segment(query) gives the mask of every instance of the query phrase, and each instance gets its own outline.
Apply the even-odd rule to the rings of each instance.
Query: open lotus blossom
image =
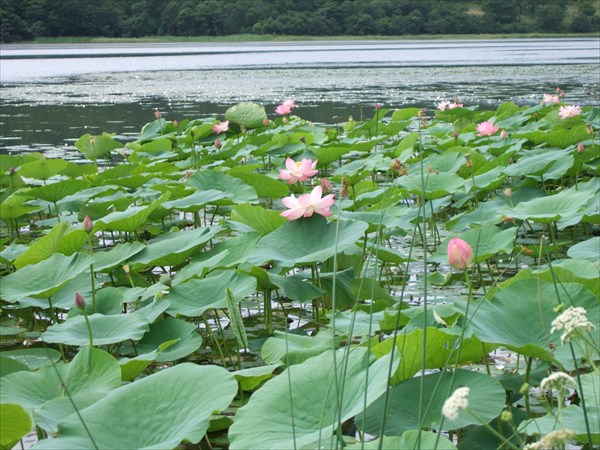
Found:
[[[485,121],[478,124],[476,129],[478,132],[477,136],[481,137],[482,136],[491,136],[497,132],[498,131],[498,127],[494,126],[493,122],[487,121]]]
[[[295,104],[295,103],[294,99],[286,99],[283,103],[283,105],[285,105],[289,107],[291,109],[299,107]]]
[[[457,238],[453,238],[449,241],[447,250],[448,256],[448,261],[453,268],[463,270],[472,265],[474,261],[474,254],[470,245],[464,240]]]
[[[281,215],[289,220],[295,220],[301,217],[309,217],[316,213],[326,217],[333,215],[329,208],[335,203],[334,196],[332,193],[322,198],[322,190],[321,186],[316,186],[311,192],[310,194],[304,194],[297,198],[293,194],[289,197],[282,198],[282,203],[289,209],[281,213]]]
[[[218,124],[214,124],[212,128],[211,129],[214,133],[219,134],[228,131],[229,127],[229,121],[225,121]]]
[[[293,184],[297,182],[304,182],[309,178],[314,176],[319,172],[316,168],[318,160],[313,161],[304,157],[301,162],[295,162],[292,158],[287,158],[285,162],[287,169],[280,169],[279,179],[286,180],[288,184]]]
[[[565,119],[578,116],[581,115],[582,111],[580,106],[560,106],[559,111],[558,115],[562,118],[560,119]]]
[[[436,104],[437,109],[441,111],[443,111],[452,109],[457,108],[461,108],[464,106],[462,103],[458,103],[457,99],[455,99],[454,102],[448,101],[442,101]]]
[[[280,115],[286,115],[291,113],[291,107],[289,106],[284,103],[279,105],[278,105],[275,110],[276,113]]]
[[[560,97],[557,95],[548,94],[544,94],[543,100],[542,103],[545,104],[551,104],[555,105],[559,103],[560,101]]]

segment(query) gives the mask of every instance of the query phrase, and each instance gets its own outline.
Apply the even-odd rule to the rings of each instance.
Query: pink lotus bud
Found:
[[[122,268],[126,275],[129,276],[130,274],[130,269],[129,265],[123,265]]]
[[[83,296],[78,292],[76,292],[75,297],[75,303],[76,307],[82,310],[85,308],[86,304],[86,302]]]
[[[504,139],[508,137],[508,134],[506,130],[502,130],[500,134],[500,136],[503,140]]]
[[[453,135],[454,139],[457,139],[459,136],[459,132],[456,130],[454,130]]]
[[[216,139],[214,144],[215,148],[220,149],[222,146],[222,144],[220,140],[218,139]]]
[[[331,184],[327,179],[323,178],[321,181],[321,185],[323,194],[328,194],[332,192],[333,190],[333,188]]]
[[[383,105],[382,104],[378,102],[378,103],[375,104],[375,110],[377,111],[381,109]]]
[[[179,126],[179,122],[177,120],[173,120],[173,122],[172,122],[174,127],[178,127]]]
[[[463,270],[472,265],[474,261],[474,255],[471,246],[463,240],[458,238],[452,238],[448,244],[448,261],[451,266],[456,269],[461,269]]]
[[[287,117],[283,117],[282,120],[282,122],[284,125],[288,123],[288,121]]]
[[[156,110],[154,113],[155,119],[161,119],[162,115],[160,111]]]
[[[512,195],[512,190],[511,188],[507,188],[504,190],[504,194],[505,196],[510,198]]]
[[[184,177],[185,179],[189,179],[192,175],[192,172],[190,171],[186,171]]]
[[[14,166],[10,166],[9,173],[10,176],[14,176],[15,172],[15,170]]]
[[[262,122],[264,126],[268,126],[270,123],[269,119],[267,118],[263,119],[263,122]]]
[[[577,151],[580,153],[582,153],[584,151],[585,147],[586,146],[582,143],[584,142],[580,142],[577,147]]]
[[[558,95],[559,94],[562,92],[560,88],[561,87],[556,87],[555,91]]]
[[[94,226],[93,222],[90,218],[89,215],[86,215],[82,223],[82,229],[86,232],[88,233],[92,231]]]

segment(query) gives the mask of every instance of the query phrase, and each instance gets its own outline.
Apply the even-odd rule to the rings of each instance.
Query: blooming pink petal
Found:
[[[290,106],[289,106],[284,103],[284,104],[279,105],[275,110],[276,113],[280,115],[286,115],[291,113],[291,109]]]
[[[225,121],[220,124],[214,124],[211,130],[217,134],[220,134],[227,131],[229,128],[229,121]]]
[[[568,105],[566,106],[561,106],[559,109],[559,113],[558,113],[561,118],[561,119],[565,119],[575,117],[581,115],[582,111],[580,106],[572,106]]]
[[[294,99],[288,99],[284,101],[283,104],[284,105],[291,109],[299,107],[295,104]]]
[[[479,133],[478,132],[477,136],[491,136],[497,132],[498,131],[498,127],[494,126],[493,122],[485,121],[478,124],[476,129]]]
[[[294,198],[293,194],[289,197],[282,199],[282,203],[290,209],[281,213],[281,216],[285,217],[289,220],[295,220],[303,216],[305,217],[309,217],[316,213],[326,217],[331,216],[332,214],[329,209],[334,203],[333,193],[321,198],[322,192],[321,186],[316,186],[311,193],[302,195],[298,198]]]

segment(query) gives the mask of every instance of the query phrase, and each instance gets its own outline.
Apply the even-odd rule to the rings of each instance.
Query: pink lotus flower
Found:
[[[295,103],[294,99],[288,99],[284,101],[283,104],[284,105],[288,106],[291,109],[299,107],[295,104]]]
[[[479,133],[476,135],[480,137],[483,136],[491,136],[497,132],[498,131],[498,127],[494,126],[495,125],[491,122],[489,121],[485,121],[478,124],[476,129]]]
[[[545,94],[544,95],[542,103],[545,105],[546,104],[550,104],[550,103],[555,105],[559,103],[560,101],[559,95]]]
[[[291,107],[289,106],[284,103],[279,105],[278,105],[276,109],[275,110],[276,113],[280,115],[286,115],[291,113]]]
[[[577,151],[580,153],[582,153],[585,149],[585,144],[584,146],[583,142],[580,142],[577,147]]]
[[[309,217],[316,213],[328,218],[332,213],[329,209],[334,203],[334,194],[329,194],[322,198],[322,190],[321,186],[316,186],[310,194],[304,194],[297,198],[293,194],[289,197],[282,198],[282,203],[289,209],[279,214],[289,220],[295,220],[301,217]]]
[[[301,162],[295,162],[292,158],[287,158],[285,163],[287,169],[280,169],[279,179],[286,180],[288,184],[293,184],[297,182],[304,182],[309,178],[315,176],[318,172],[316,167],[318,160],[312,161],[304,157]]]
[[[229,121],[225,121],[219,124],[214,124],[212,128],[211,129],[214,133],[219,134],[228,131],[229,127]]]
[[[458,99],[455,99],[454,102],[448,101],[442,101],[436,104],[437,109],[441,111],[443,111],[452,109],[457,108],[461,108],[465,105],[458,103]]]
[[[559,111],[558,115],[562,118],[560,119],[565,119],[578,116],[581,115],[582,111],[580,106],[560,106]]]
[[[464,240],[457,238],[452,238],[449,242],[447,251],[449,264],[454,268],[463,270],[472,265],[474,261],[474,255],[471,246]]]
[[[158,110],[157,109],[154,113],[155,119],[159,120],[160,118],[161,120],[162,115],[160,111]]]

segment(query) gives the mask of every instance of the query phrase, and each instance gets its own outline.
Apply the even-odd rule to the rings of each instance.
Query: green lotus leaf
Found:
[[[93,314],[88,317],[92,333],[94,345],[105,345],[112,344],[128,340],[137,340],[141,339],[148,329],[148,321],[137,314],[104,315],[100,314]],[[61,323],[50,326],[43,334],[44,340],[49,343],[60,343],[68,345],[81,346],[86,346],[90,343],[87,325],[83,315],[79,315],[68,319]]]
[[[107,154],[112,150],[113,150],[124,146],[114,139],[112,135],[106,133],[101,135],[93,136],[89,134],[85,134],[76,141],[74,145],[86,158],[92,161],[96,161],[99,158]]]
[[[421,427],[432,428],[438,430],[448,430],[457,429],[474,424],[479,424],[481,419],[486,423],[499,415],[505,404],[505,391],[499,381],[485,374],[458,368],[454,373],[447,371],[408,379],[395,386],[390,392],[388,409],[384,413],[385,396],[381,397],[367,409],[366,414],[355,419],[356,424],[366,432],[372,434],[379,434],[382,430],[382,421],[385,420],[384,435],[391,436],[402,435],[405,431],[417,429]],[[456,420],[445,419],[442,426],[442,408],[446,399],[460,386],[469,387],[468,406],[478,417],[471,416],[467,411],[461,410]],[[419,408],[415,407],[420,401],[423,406],[422,411],[423,418],[419,417]]]
[[[224,192],[226,197],[230,203],[244,203],[256,201],[258,199],[256,190],[241,180],[217,171],[201,171],[189,178],[185,184],[196,188],[201,191],[215,190]]]
[[[88,181],[78,180],[65,180],[54,183],[50,183],[33,189],[27,192],[27,195],[32,198],[42,199],[49,202],[55,203],[67,196],[71,195],[88,187],[89,185]]]
[[[14,360],[25,365],[31,370],[36,370],[46,365],[58,362],[61,358],[61,354],[58,350],[51,348],[24,348],[26,349],[8,350],[0,352],[1,357]]]
[[[290,299],[298,301],[302,303],[310,301],[323,295],[325,291],[317,287],[309,281],[300,277],[292,276],[282,276],[268,272],[269,281],[274,285],[283,290],[286,296]]]
[[[23,177],[32,178],[40,180],[46,180],[58,174],[68,167],[68,162],[62,159],[49,159],[43,158],[41,159],[25,163],[18,168],[18,174]]]
[[[278,213],[280,212],[265,209],[260,206],[256,206],[246,203],[245,204],[237,205],[232,208],[231,216],[231,220],[245,224],[263,236],[268,234],[276,229],[288,221]]]
[[[0,205],[0,219],[5,222],[9,222],[31,212],[39,211],[43,207],[39,206],[35,206],[25,205],[25,202],[29,199],[16,193],[4,199],[3,200]]]
[[[342,349],[334,353],[330,350],[296,365],[291,366],[280,375],[268,381],[254,393],[247,404],[238,410],[235,422],[229,429],[230,449],[237,450],[254,448],[279,450],[299,448],[333,448],[335,439],[334,432],[338,425],[359,413],[385,392],[388,386],[387,376],[390,366],[396,366],[389,356],[374,361],[368,349],[359,347],[348,351]],[[369,365],[368,378],[365,368]]]
[[[363,442],[349,445],[344,449],[351,450],[413,450],[418,448],[425,449],[454,450],[457,448],[450,440],[445,437],[440,436],[440,434],[429,431],[407,430],[400,437],[396,436],[385,436],[382,438],[378,438],[368,442]]]
[[[66,231],[63,235],[59,246],[57,251],[68,256],[69,256],[81,250],[89,241],[89,234],[82,229],[78,227],[72,227]]]
[[[83,450],[98,448],[109,450],[136,449],[158,449],[175,448],[184,440],[196,444],[202,439],[208,428],[210,418],[214,411],[219,411],[228,407],[238,390],[237,383],[233,375],[221,367],[184,363],[158,372],[112,391],[102,399],[79,413],[81,417],[72,414],[60,422],[58,427],[59,438],[43,440],[36,445],[37,449]],[[93,435],[93,443],[89,438]]]
[[[264,107],[255,103],[243,102],[229,108],[224,115],[226,120],[243,127],[248,130],[262,127],[264,126],[263,121],[268,118]]]
[[[273,371],[280,367],[279,363],[274,365],[268,365],[238,370],[233,373],[240,385],[240,388],[245,391],[251,391],[255,389],[263,382],[273,377]]]
[[[75,412],[71,399],[78,410],[82,410],[96,401],[102,398],[110,391],[122,385],[119,364],[110,354],[96,348],[84,347],[80,351],[70,363],[51,366],[46,366],[35,372],[19,372],[8,375],[0,379],[0,403],[14,403],[20,405],[33,416],[36,424],[46,430],[55,432],[57,422],[66,416]],[[69,390],[70,398],[66,395],[65,388]]]
[[[134,233],[144,225],[150,215],[170,194],[167,193],[148,205],[130,207],[124,211],[117,211],[109,214],[99,219],[95,223],[95,229],[99,230],[120,231],[124,231]]]
[[[67,223],[57,223],[50,231],[49,233],[41,237],[29,245],[29,248],[14,261],[14,265],[19,269],[27,265],[39,263],[39,262],[52,256],[59,248],[64,234],[69,227]]]
[[[106,251],[97,251],[93,253],[94,263],[94,271],[98,272],[105,271],[109,271],[120,265],[124,264],[137,254],[146,248],[146,246],[140,242],[136,241],[134,242],[117,244],[116,246]]]
[[[574,159],[570,151],[550,151],[544,148],[537,151],[530,151],[520,158],[516,163],[504,168],[502,171],[506,176],[522,176],[541,177],[545,180],[559,179],[574,165]]]
[[[138,353],[149,353],[153,351],[158,350],[163,343],[175,340],[177,341],[161,352],[156,356],[155,360],[160,362],[173,361],[184,357],[196,351],[202,343],[202,337],[197,333],[197,328],[194,324],[170,317],[164,320],[151,324],[150,329],[139,342],[137,346]]]
[[[543,223],[549,223],[557,221],[560,219],[570,219],[575,216],[579,216],[581,209],[585,206],[592,196],[591,193],[581,192],[575,193],[561,193],[545,197],[541,197],[530,201],[520,203],[511,210],[507,210],[506,215],[510,217],[521,219],[527,219]],[[562,228],[559,223],[558,228]]]
[[[580,259],[584,259],[596,262],[600,261],[600,237],[596,236],[584,241],[579,243],[572,246],[568,249],[567,253],[570,258]]]
[[[206,190],[199,190],[190,195],[179,199],[166,202],[162,204],[162,207],[168,209],[176,209],[180,211],[193,212],[197,212],[203,208],[207,204],[211,204],[229,197],[227,193],[220,190],[210,189]]]
[[[89,270],[89,266],[92,261],[91,257],[77,253],[70,256],[65,256],[61,254],[54,254],[50,257],[36,264],[28,265],[2,278],[1,285],[2,298],[10,302],[15,302],[30,296],[49,298],[57,292],[71,280],[84,271]]]
[[[427,173],[423,178],[425,185],[425,190],[423,191],[423,182],[419,171],[411,171],[409,175],[399,178],[397,182],[398,186],[402,187],[412,193],[419,195],[423,192],[427,200],[443,197],[449,194],[454,194],[465,191],[465,180],[455,173],[441,172],[437,173],[435,172]]]
[[[0,378],[11,373],[22,371],[30,371],[29,367],[25,364],[17,360],[8,357],[4,357],[0,351]]]
[[[318,161],[318,166],[320,168],[329,166],[332,163],[339,160],[341,156],[351,151],[350,147],[332,146],[311,148],[311,151],[315,156]]]
[[[307,336],[282,332],[275,329],[274,335],[266,340],[261,349],[261,356],[267,364],[281,364],[292,365],[301,363],[310,358],[333,348],[334,343],[334,339],[330,333],[320,333],[315,336]]]
[[[254,188],[259,198],[280,198],[286,196],[288,193],[288,188],[286,184],[281,181],[262,174],[254,173],[245,173],[241,172],[230,175],[242,180],[246,184]]]
[[[551,363],[560,364],[553,353],[552,347],[561,347],[560,333],[551,333],[551,323],[558,315],[555,309],[559,302],[554,284],[543,280],[524,279],[508,285],[494,294],[491,300],[480,300],[469,309],[469,318],[468,333],[474,333],[481,341],[501,345],[520,354],[540,359]],[[571,299],[574,305],[585,307],[592,323],[597,323],[600,318],[600,306],[595,295],[580,284],[562,283],[560,295]],[[465,301],[458,301],[453,306],[463,315],[466,310]]]
[[[16,240],[9,245],[4,248],[0,253],[0,261],[5,264],[8,265],[12,264],[16,259],[26,251],[29,247],[28,245],[20,244],[19,245]]]
[[[75,162],[67,161],[68,165],[65,169],[60,172],[60,174],[70,178],[75,178],[98,173],[98,168],[96,165],[86,164],[79,164]]]
[[[284,267],[291,267],[297,264],[313,263],[325,260],[337,253],[342,252],[356,245],[356,242],[360,240],[368,226],[366,223],[356,222],[327,223],[326,219],[320,216],[315,216],[308,218],[304,218],[294,221],[289,221],[271,233],[265,236],[259,241],[250,262],[261,264],[271,260],[279,263]]]
[[[181,264],[191,255],[215,236],[216,233],[222,229],[219,227],[202,227],[187,231],[179,231],[168,233],[164,233],[157,237],[149,241],[147,246],[141,251],[130,258],[129,263],[134,271],[139,271],[145,268],[155,266],[175,266]]]
[[[226,289],[230,288],[236,298],[241,298],[246,297],[256,290],[256,279],[251,276],[231,270],[226,270],[216,274],[211,273],[205,279],[192,279],[173,287],[170,292],[168,297],[171,303],[168,309],[169,313],[191,317],[196,317],[202,315],[206,310],[214,308],[226,308]]]
[[[10,449],[21,439],[31,431],[32,427],[32,423],[29,415],[19,404],[6,404],[0,404],[0,447]]]

